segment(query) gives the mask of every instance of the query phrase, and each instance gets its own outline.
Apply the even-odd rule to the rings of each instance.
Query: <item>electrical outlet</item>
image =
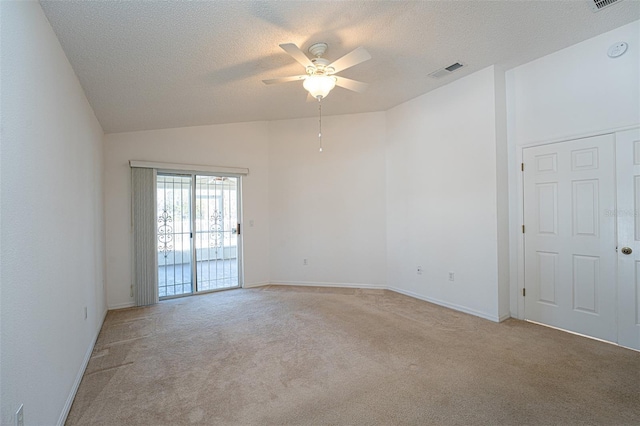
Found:
[[[308,266],[308,259],[304,258],[306,259],[303,259],[303,266]]]
[[[454,272],[449,272],[449,281],[453,281],[455,280],[455,276]]]
[[[417,269],[417,273],[418,275],[422,275],[423,271],[423,268],[420,266],[418,266]]]
[[[23,405],[22,403],[16,413],[16,426],[24,426],[24,420]]]
[[[88,317],[88,310],[86,306],[84,308],[84,319],[86,320]]]

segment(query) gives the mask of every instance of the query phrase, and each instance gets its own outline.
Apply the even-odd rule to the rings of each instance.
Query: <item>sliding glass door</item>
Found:
[[[160,299],[169,298],[202,292],[241,287],[241,248],[239,212],[240,200],[240,178],[236,176],[183,175],[164,173],[157,173],[157,230],[158,252],[158,286]]]
[[[238,213],[238,177],[203,176],[196,176],[195,200],[196,216],[195,225],[196,271],[198,287],[198,291],[202,291],[238,287],[239,283],[238,264],[238,232],[239,228]]]
[[[157,174],[157,230],[158,252],[158,283],[159,297],[163,298],[193,293],[192,256],[192,216],[191,211],[192,201],[192,177],[181,175],[165,175]]]

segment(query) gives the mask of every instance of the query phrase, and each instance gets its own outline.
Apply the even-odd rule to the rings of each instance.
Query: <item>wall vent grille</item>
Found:
[[[589,0],[590,5],[591,9],[593,12],[597,12],[616,3],[618,3],[623,0]]]

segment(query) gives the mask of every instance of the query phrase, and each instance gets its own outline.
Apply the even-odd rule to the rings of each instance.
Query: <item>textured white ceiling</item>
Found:
[[[312,116],[317,113],[316,105],[307,102],[301,81],[266,87],[260,80],[303,73],[303,68],[277,46],[281,43],[294,42],[305,51],[313,43],[323,41],[330,45],[324,57],[333,60],[359,46],[365,47],[374,58],[345,71],[340,75],[370,83],[369,89],[361,95],[336,87],[323,103],[323,112],[327,115],[385,110],[492,64],[509,68],[558,50],[640,18],[640,1],[627,0],[593,14],[586,0],[526,1],[474,1],[300,1],[40,1],[106,133],[234,122],[283,119]],[[464,68],[437,81],[426,74],[457,61],[469,64]]]

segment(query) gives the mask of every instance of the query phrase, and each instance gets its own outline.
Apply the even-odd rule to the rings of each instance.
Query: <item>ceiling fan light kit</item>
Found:
[[[280,47],[305,68],[306,75],[302,75],[264,80],[264,84],[272,84],[303,80],[303,88],[315,99],[320,103],[336,85],[357,92],[363,92],[368,84],[334,75],[339,72],[370,59],[371,55],[363,48],[359,47],[331,63],[322,56],[329,46],[322,42],[311,45],[307,50],[315,57],[311,59],[293,43],[279,44]],[[321,106],[319,105],[319,131],[318,136],[320,144],[320,152],[322,152]]]
[[[311,96],[319,100],[326,97],[329,93],[336,85],[336,81],[335,77],[324,75],[311,75],[305,79],[303,83],[303,87],[311,94]]]

